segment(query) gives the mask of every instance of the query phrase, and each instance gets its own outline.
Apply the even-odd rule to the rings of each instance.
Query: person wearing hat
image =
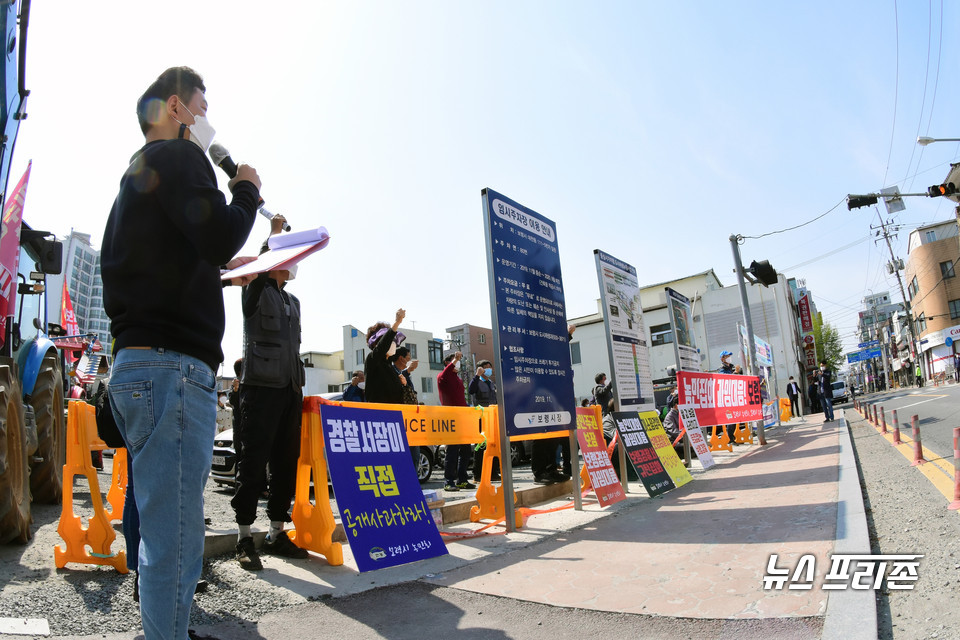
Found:
[[[721,366],[718,372],[725,374],[735,374],[735,366],[728,360],[733,354],[729,351],[725,350],[720,353],[721,362]]]

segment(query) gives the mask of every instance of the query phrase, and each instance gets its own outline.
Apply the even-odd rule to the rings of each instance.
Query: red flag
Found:
[[[63,286],[61,309],[61,323],[68,336],[77,336],[80,332],[76,319],[68,289],[66,280],[65,278]],[[71,350],[65,353],[66,362],[73,363],[74,359]]]
[[[17,274],[20,251],[20,234],[23,209],[32,162],[31,160],[23,176],[6,202],[3,212],[2,221],[2,232],[0,232],[0,345],[2,345],[5,337],[6,319],[13,311],[13,302],[16,290]]]

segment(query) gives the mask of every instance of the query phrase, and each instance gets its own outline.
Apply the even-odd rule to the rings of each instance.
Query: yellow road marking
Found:
[[[948,462],[941,456],[921,444],[923,457],[927,460],[927,464],[917,465],[917,469],[922,473],[949,502],[953,502],[954,492],[954,468],[952,462]],[[914,459],[914,441],[901,431],[901,445],[893,445],[906,459],[912,463]],[[892,444],[894,439],[892,433],[882,434],[878,430],[878,434]]]

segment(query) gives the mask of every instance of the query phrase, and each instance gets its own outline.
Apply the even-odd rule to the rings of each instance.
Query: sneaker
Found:
[[[254,571],[262,570],[263,566],[255,547],[254,542],[252,537],[246,537],[238,541],[236,548],[236,557],[241,567],[247,570]]]
[[[476,489],[476,485],[473,484],[468,481],[462,481],[464,482],[459,482],[456,486],[458,490],[460,489],[469,490]]]
[[[552,473],[553,477],[557,483],[561,483],[570,480],[571,476],[562,471],[557,471]]]
[[[281,532],[274,541],[270,541],[269,538],[265,539],[263,546],[264,551],[271,554],[289,558],[300,559],[304,559],[309,557],[308,551],[295,545],[289,538],[286,532]]]
[[[444,486],[444,491],[451,492],[457,492],[461,489],[455,484],[451,483],[446,483]]]
[[[557,479],[552,475],[548,473],[543,475],[535,476],[534,483],[540,485],[551,485],[556,483]]]

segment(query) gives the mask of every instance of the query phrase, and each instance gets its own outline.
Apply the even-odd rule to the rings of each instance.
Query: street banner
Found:
[[[575,425],[575,400],[563,288],[557,239],[554,223],[541,215],[490,189],[483,189],[483,200],[492,314],[496,375],[499,382],[499,401],[508,436],[573,429]]]
[[[61,301],[61,325],[68,336],[76,336],[80,334],[79,328],[73,308],[67,285],[66,277],[64,280]],[[73,355],[73,351],[69,350],[64,352],[64,356],[67,363],[71,363],[76,359]]]
[[[597,422],[595,411],[591,408],[577,407],[576,412],[578,441],[591,484],[601,506],[605,507],[625,499],[622,485],[617,477],[607,452],[605,440],[602,429],[602,425]]]
[[[13,191],[7,199],[4,206],[2,218],[2,236],[0,236],[0,346],[5,342],[7,317],[13,313],[13,301],[16,294],[18,265],[19,267],[21,226],[23,210],[32,162],[30,161],[24,174]]]
[[[762,420],[760,381],[757,376],[748,376],[710,373],[678,372],[679,407],[681,411],[686,408],[694,409],[699,427],[706,427]]]
[[[809,296],[805,294],[806,295],[801,296],[798,302],[798,307],[800,318],[801,329],[802,333],[813,332],[813,324],[809,300]]]
[[[645,430],[638,412],[614,412],[613,417],[616,425],[627,457],[635,468],[650,497],[662,494],[672,489],[676,486],[659,457]]]
[[[389,567],[446,554],[446,549],[423,495],[404,433],[403,419],[400,412],[364,409],[322,404],[320,409],[327,462],[344,531],[361,572]]]
[[[604,327],[616,397],[619,409],[651,410],[655,409],[649,350],[643,317],[636,269],[631,265],[599,250],[594,251],[603,308]]]
[[[773,350],[771,345],[754,333],[754,360],[759,367],[772,367],[774,363],[773,360]],[[737,326],[741,340],[741,349],[745,355],[748,351],[748,344],[749,340],[745,325],[738,323]]]
[[[692,477],[679,457],[663,427],[657,411],[648,411],[639,414],[643,427],[661,462],[674,484],[678,488],[691,481]]]
[[[673,334],[674,349],[678,370],[689,371],[701,371],[701,364],[699,351],[696,347],[692,324],[690,320],[692,316],[690,299],[669,287],[665,288],[669,312],[670,323]]]
[[[712,454],[697,420],[694,408],[685,407],[679,409],[681,423],[686,432],[691,443],[691,447],[697,456],[704,470],[712,467],[715,463]]]
[[[815,338],[813,334],[809,334],[803,337],[803,347],[805,368],[809,370],[816,369],[817,364],[816,359],[816,349]]]

